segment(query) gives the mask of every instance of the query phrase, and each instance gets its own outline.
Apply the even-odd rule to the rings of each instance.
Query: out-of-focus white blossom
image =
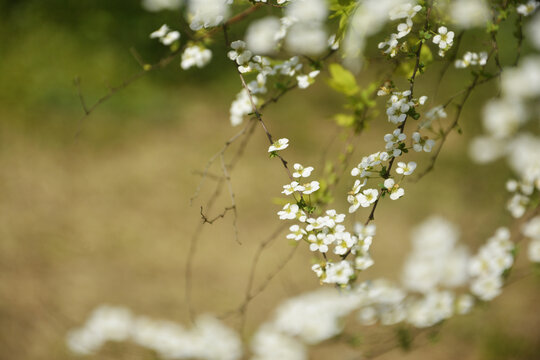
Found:
[[[285,43],[288,50],[296,54],[309,55],[317,55],[323,52],[327,47],[327,34],[321,24],[305,23],[295,23],[288,31]]]
[[[469,147],[469,156],[476,162],[482,164],[491,162],[503,156],[506,152],[506,142],[503,140],[493,138],[489,136],[480,136],[475,138],[474,138]]]
[[[108,341],[125,341],[130,340],[141,346],[148,348],[158,353],[160,357],[171,359],[187,359],[196,358],[208,360],[238,360],[242,355],[242,345],[239,337],[234,331],[223,325],[220,321],[209,315],[202,315],[197,318],[193,329],[187,330],[177,324],[167,321],[154,320],[144,317],[135,317],[125,308],[102,306],[95,310],[85,324],[80,328],[71,331],[67,337],[67,344],[72,351],[79,354],[87,354],[95,352]]]
[[[361,61],[365,45],[368,37],[379,32],[382,27],[390,20],[389,13],[404,4],[411,4],[411,2],[404,0],[366,0],[359,3],[350,18],[349,25],[344,38],[344,62],[347,67],[356,72],[360,70],[361,66]]]
[[[207,28],[217,26],[227,18],[229,13],[229,5],[233,0],[189,0],[188,7],[188,20],[190,23],[190,28],[195,31],[203,28]]]
[[[540,263],[540,239],[534,239],[529,242],[528,246],[527,251],[528,258],[531,262]]]
[[[528,35],[528,38],[531,43],[537,48],[535,49],[540,49],[540,12],[533,17],[533,18],[526,27],[526,35]]]
[[[246,89],[242,89],[237,95],[235,100],[232,103],[230,109],[230,121],[233,126],[236,126],[242,123],[244,116],[254,111],[251,103],[250,96]],[[259,98],[252,96],[253,101],[257,104]]]
[[[539,5],[537,1],[533,0],[529,0],[528,2],[524,4],[520,4],[516,9],[518,13],[524,16],[527,16],[533,13]]]
[[[146,10],[152,12],[156,12],[164,10],[175,10],[179,9],[183,2],[183,0],[142,0],[142,7]]]
[[[187,47],[182,54],[181,65],[182,69],[186,70],[194,66],[201,68],[208,64],[212,57],[212,53],[210,50],[198,45],[197,45]]]
[[[522,232],[526,237],[530,239],[527,250],[527,254],[530,261],[535,262],[540,262],[540,216],[536,216],[528,221],[522,228]]]
[[[256,332],[251,343],[251,347],[253,355],[252,360],[273,360],[277,359],[290,360],[307,360],[307,351],[305,345],[298,340],[279,331],[271,324],[265,324]]]
[[[308,73],[310,74],[304,75],[298,75],[296,78],[298,83],[298,87],[302,89],[304,89],[308,87],[315,81],[315,77],[320,73],[320,70],[315,70]]]
[[[470,66],[473,66],[478,65],[482,66],[486,65],[488,57],[488,56],[487,52],[473,53],[475,52],[466,52],[463,57],[462,59],[459,59],[455,61],[455,67],[458,68],[466,68]]]
[[[495,138],[502,139],[514,134],[525,121],[525,110],[521,102],[508,100],[491,100],[484,106],[482,117],[484,128],[489,134]]]
[[[454,24],[461,28],[465,29],[478,26],[484,26],[490,17],[490,10],[485,0],[454,0],[450,2],[450,15]]]
[[[265,55],[275,53],[278,43],[277,33],[280,30],[281,24],[279,19],[275,17],[270,16],[251,22],[247,30],[245,39],[248,49],[255,54]]]
[[[161,43],[167,46],[171,45],[174,42],[180,38],[180,33],[177,31],[171,31],[169,27],[165,24],[163,24],[159,29],[155,31],[150,34],[150,38],[158,38]]]

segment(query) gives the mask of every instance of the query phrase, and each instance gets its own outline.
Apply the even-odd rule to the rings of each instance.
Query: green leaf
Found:
[[[344,127],[349,127],[353,125],[355,120],[355,119],[353,115],[343,114],[336,114],[334,117],[335,120],[338,125]]]
[[[331,79],[328,81],[330,86],[335,90],[348,96],[352,96],[358,93],[359,89],[354,76],[351,72],[347,70],[337,63],[332,63],[334,64],[330,64],[329,68]]]

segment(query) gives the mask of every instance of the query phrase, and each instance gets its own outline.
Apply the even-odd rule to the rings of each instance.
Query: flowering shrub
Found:
[[[212,37],[223,34],[231,70],[239,74],[238,92],[230,104],[230,126],[243,128],[210,160],[203,173],[203,181],[211,164],[219,158],[222,172],[219,183],[227,185],[231,203],[217,218],[208,218],[201,209],[203,223],[212,223],[232,212],[236,228],[236,202],[224,154],[230,144],[247,137],[259,126],[268,139],[267,155],[279,162],[290,181],[282,186],[285,199],[276,214],[289,230],[285,238],[293,241],[300,251],[312,252],[315,260],[310,266],[323,289],[283,301],[269,321],[261,325],[246,345],[239,334],[208,314],[196,318],[192,330],[168,322],[133,316],[126,308],[100,307],[85,324],[68,335],[69,348],[81,354],[98,351],[103,342],[129,340],[151,349],[164,358],[240,359],[246,352],[254,359],[306,359],[308,347],[341,334],[345,320],[384,325],[406,324],[421,329],[432,327],[454,316],[467,314],[476,304],[489,301],[500,295],[516,260],[518,245],[525,238],[528,242],[526,254],[531,262],[540,263],[540,217],[538,208],[540,187],[540,139],[538,135],[538,109],[540,94],[540,14],[535,14],[537,2],[465,0],[452,1],[366,0],[256,0],[252,1],[212,0],[190,0],[182,11],[190,27],[180,32],[164,24],[149,35],[171,49],[171,57],[181,56],[181,69],[202,68],[212,60]],[[449,135],[458,130],[461,112],[471,93],[486,82],[500,88],[500,95],[487,101],[482,110],[483,133],[470,143],[470,157],[481,165],[505,156],[515,176],[505,186],[510,193],[507,208],[516,223],[502,224],[477,252],[459,243],[459,228],[442,217],[430,217],[412,231],[412,249],[401,270],[400,285],[383,278],[359,281],[360,274],[377,265],[369,250],[376,237],[375,215],[379,204],[386,201],[406,201],[409,180],[419,181],[433,169]],[[348,177],[338,179],[298,160],[290,167],[286,150],[295,146],[294,141],[272,134],[269,120],[260,111],[295,89],[306,89],[324,77],[332,89],[348,100],[344,111],[335,115],[336,125],[354,136],[363,136],[372,121],[387,121],[387,132],[373,152],[355,159],[349,149],[343,155]],[[439,82],[450,67],[471,73],[471,83],[442,103],[434,94],[418,94],[415,85],[425,77],[436,76],[431,70],[435,63],[443,64]],[[514,59],[511,64],[504,63],[497,37],[500,27],[515,19]],[[356,80],[373,61],[383,62],[386,72],[366,87]],[[143,4],[149,11],[181,7],[181,1],[145,0]],[[462,36],[476,27],[484,36],[472,48],[462,49]],[[228,29],[241,22],[249,22],[244,38],[231,39]],[[334,193],[337,180],[347,183],[350,190],[342,194]],[[272,14],[252,21],[249,17],[260,9],[267,9]],[[345,200],[349,207],[341,208],[334,196]],[[365,221],[359,221],[355,213],[365,211]],[[378,36],[384,39],[375,46],[370,42]],[[156,66],[143,65],[143,72]],[[451,105],[457,106],[448,119]],[[414,162],[409,155],[419,153]]]

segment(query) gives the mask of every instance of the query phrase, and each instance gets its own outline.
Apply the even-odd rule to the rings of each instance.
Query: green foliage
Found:
[[[352,96],[358,93],[359,89],[354,76],[352,73],[339,64],[333,62],[329,67],[331,78],[328,82],[331,87],[338,92],[343,94],[347,96]]]
[[[402,326],[401,326],[397,328],[396,333],[397,340],[399,345],[402,349],[406,351],[410,350],[411,346],[412,346],[413,338],[409,329]]]
[[[336,39],[340,40],[342,39],[348,24],[348,20],[350,16],[355,8],[357,2],[354,0],[330,0],[329,8],[333,14],[329,18],[339,18],[338,29],[336,33]]]

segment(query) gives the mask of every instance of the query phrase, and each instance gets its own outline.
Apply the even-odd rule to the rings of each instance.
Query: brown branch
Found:
[[[237,243],[241,245],[241,243],[238,236],[237,219],[238,218],[236,202],[235,201],[235,195],[233,191],[231,182],[229,174],[227,170],[227,167],[225,163],[223,153],[221,153],[220,156],[220,160],[225,181],[226,181],[231,201],[231,207],[233,211],[234,215],[233,222],[233,226],[235,233],[235,239]]]
[[[192,205],[194,200],[199,196],[201,190],[208,173],[209,169],[214,162],[218,157],[221,157],[234,142],[248,131],[253,124],[250,122],[243,128],[229,139],[225,143],[222,148],[211,157],[205,166],[202,172],[202,176],[200,181],[197,186],[196,190],[190,199],[190,204]],[[243,146],[240,147],[243,148]]]
[[[185,274],[185,297],[189,316],[192,322],[194,322],[196,313],[192,300],[192,283],[193,277],[192,275],[193,263],[197,250],[197,245],[205,223],[204,219],[196,228],[190,240],[186,263]],[[237,151],[234,155],[230,165],[229,166],[229,171],[232,171],[236,163],[243,154],[248,142],[252,135],[256,123],[252,121],[240,132],[227,141],[221,151],[214,156],[221,156],[229,146],[243,133],[247,132]],[[222,187],[225,182],[225,178],[221,177],[217,182],[213,193],[208,201],[206,206],[208,211],[212,208],[214,204],[221,192]],[[207,174],[207,168],[204,174]],[[201,216],[203,211],[201,207]]]
[[[200,214],[203,221],[203,223],[213,224],[214,222],[220,218],[224,218],[227,212],[236,209],[235,205],[229,207],[225,207],[223,212],[217,215],[213,218],[211,219],[206,216],[203,212],[203,206],[200,207]]]

